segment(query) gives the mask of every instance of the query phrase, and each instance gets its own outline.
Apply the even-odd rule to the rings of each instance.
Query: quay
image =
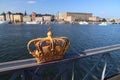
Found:
[[[0,63],[0,75],[11,74],[12,72],[12,74],[8,80],[18,80],[17,78],[19,77],[19,80],[51,80],[57,80],[61,79],[64,80],[68,80],[70,78],[72,80],[103,80],[118,80],[113,77],[111,78],[112,75],[109,76],[108,74],[115,69],[112,68],[120,68],[120,67],[116,67],[117,62],[112,58],[111,53],[112,51],[116,51],[120,50],[120,44],[116,44],[116,45],[107,46],[98,48],[90,49],[84,51],[78,56],[71,58],[64,59],[55,61],[48,62],[39,64],[35,62],[34,58],[22,60],[13,61]],[[85,72],[86,70],[86,74],[81,77],[81,75],[79,78],[79,74],[77,72],[75,64],[82,60],[83,59],[88,58],[93,56],[97,56],[98,55],[102,55],[99,58],[89,70],[85,68],[87,66],[83,66],[79,64],[79,67],[82,67]],[[55,66],[57,63],[58,73],[56,75],[51,77],[50,75],[52,75],[54,71],[51,73],[49,75],[49,72],[47,77],[42,77],[45,75],[42,75],[42,70],[44,73],[44,68],[45,66],[49,67],[49,65]],[[96,76],[93,72],[93,71],[100,63],[101,61],[104,65],[103,64],[100,74],[102,75]],[[108,70],[108,63],[110,62],[114,63],[113,64]],[[69,69],[71,73],[69,73],[69,78],[66,76],[68,76],[66,72],[68,71]],[[117,69],[118,71],[119,72],[115,74],[119,74],[120,69]],[[107,61],[107,56],[110,59],[108,60]],[[70,64],[69,68],[67,65],[69,65]],[[82,71],[81,69],[80,71]],[[118,75],[117,76],[118,78]]]

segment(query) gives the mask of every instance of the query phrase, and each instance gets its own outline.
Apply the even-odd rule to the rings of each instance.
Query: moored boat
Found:
[[[0,21],[0,24],[8,24],[10,22],[8,21]]]
[[[29,22],[26,22],[26,24],[39,24],[39,22],[33,21]]]
[[[103,26],[109,25],[107,23],[107,22],[103,22],[98,25]]]
[[[87,25],[89,23],[85,21],[80,21],[79,24],[82,25]]]

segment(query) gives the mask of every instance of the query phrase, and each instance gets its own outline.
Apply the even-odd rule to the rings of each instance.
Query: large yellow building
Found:
[[[50,22],[53,18],[53,16],[51,15],[45,15],[43,16],[44,20],[45,21]]]
[[[89,16],[89,21],[95,22],[99,22],[101,18],[94,16],[90,17]]]
[[[69,21],[69,22],[74,21],[85,21],[89,20],[89,17],[92,17],[92,13],[78,13],[70,12],[66,12],[64,13],[60,13],[58,16],[59,21],[60,20]]]
[[[6,20],[5,15],[0,15],[0,21],[5,21]]]
[[[13,16],[14,20],[12,20],[16,23],[17,22],[23,22],[23,14],[21,13],[15,13],[17,14],[13,14]]]
[[[35,21],[40,22],[44,21],[43,20],[43,17],[41,16],[36,16]]]
[[[23,22],[30,22],[31,21],[31,17],[29,16],[23,16]]]

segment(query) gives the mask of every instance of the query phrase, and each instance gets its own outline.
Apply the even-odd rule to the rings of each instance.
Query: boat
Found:
[[[26,24],[39,24],[39,22],[33,21],[28,21],[30,22],[26,22]]]
[[[109,25],[107,23],[107,22],[103,22],[98,25],[103,26]]]
[[[0,21],[0,24],[8,24],[10,22],[8,21]]]
[[[42,22],[41,20],[40,24],[44,24],[43,20]]]
[[[82,25],[87,25],[89,23],[85,21],[80,21],[79,24]]]

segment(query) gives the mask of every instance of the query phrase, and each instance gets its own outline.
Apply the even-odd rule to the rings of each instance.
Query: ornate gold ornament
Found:
[[[63,37],[53,38],[52,28],[49,28],[49,30],[47,34],[47,37],[45,38],[40,38],[34,39],[29,41],[27,45],[27,48],[30,54],[32,54],[33,58],[34,56],[38,64],[39,63],[51,61],[62,59],[64,58],[65,53],[67,50],[70,44],[70,42],[68,38],[67,37]],[[35,48],[33,51],[31,47],[31,50],[30,48],[32,45],[36,47]]]

